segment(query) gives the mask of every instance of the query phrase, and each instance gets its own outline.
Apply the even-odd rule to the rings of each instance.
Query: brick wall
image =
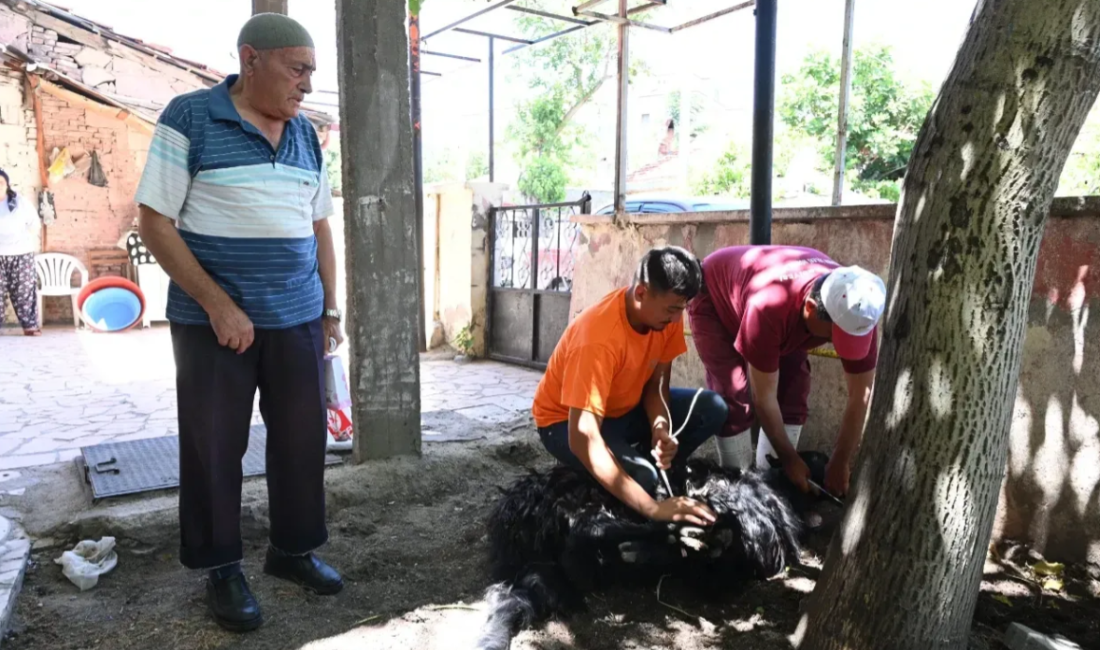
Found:
[[[43,94],[42,102],[46,152],[67,147],[74,157],[88,156],[95,152],[108,180],[108,187],[100,188],[88,182],[86,172],[78,172],[52,185],[57,218],[46,230],[46,249],[52,252],[63,252],[77,257],[88,267],[90,280],[102,275],[120,275],[123,269],[94,267],[88,256],[94,250],[115,249],[122,236],[136,226],[137,208],[133,200],[149,148],[150,136],[131,127],[103,111],[76,106],[55,97]],[[46,300],[45,323],[71,322],[71,306],[63,299]]]

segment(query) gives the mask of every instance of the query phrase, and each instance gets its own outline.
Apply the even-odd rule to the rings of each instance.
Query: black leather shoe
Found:
[[[281,554],[269,548],[264,566],[264,572],[274,577],[296,583],[320,595],[333,595],[339,593],[343,587],[343,580],[336,571],[311,553],[303,556],[289,556]]]
[[[248,632],[259,628],[263,622],[262,614],[258,603],[251,592],[243,574],[238,574],[221,579],[210,577],[207,584],[207,597],[209,609],[218,624],[229,631],[238,632]]]

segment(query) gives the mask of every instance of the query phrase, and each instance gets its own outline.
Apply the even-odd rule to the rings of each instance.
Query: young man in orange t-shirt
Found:
[[[700,262],[690,253],[676,246],[651,250],[641,261],[632,287],[616,290],[586,310],[565,330],[536,392],[533,413],[544,447],[561,462],[590,473],[607,490],[632,509],[649,518],[662,521],[685,521],[705,526],[715,515],[703,504],[681,497],[658,502],[653,498],[660,480],[658,471],[685,462],[692,452],[721,429],[729,411],[720,395],[706,390],[699,396],[689,422],[676,440],[670,436],[686,419],[696,391],[669,388],[672,361],[687,350],[682,319],[689,301],[699,294],[703,280]],[[661,392],[676,426],[669,422]]]

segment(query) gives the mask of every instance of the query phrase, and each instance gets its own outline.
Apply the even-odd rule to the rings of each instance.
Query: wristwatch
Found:
[[[342,314],[341,310],[337,309],[325,309],[323,312],[323,318],[334,320],[338,322],[342,321]]]

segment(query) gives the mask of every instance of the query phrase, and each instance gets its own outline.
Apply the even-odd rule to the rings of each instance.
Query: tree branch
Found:
[[[576,104],[568,110],[556,129],[552,139],[557,140],[568,125],[580,110],[592,100],[595,95],[611,76],[608,71],[608,63],[609,59],[605,59],[604,74],[586,94],[580,98]]]

